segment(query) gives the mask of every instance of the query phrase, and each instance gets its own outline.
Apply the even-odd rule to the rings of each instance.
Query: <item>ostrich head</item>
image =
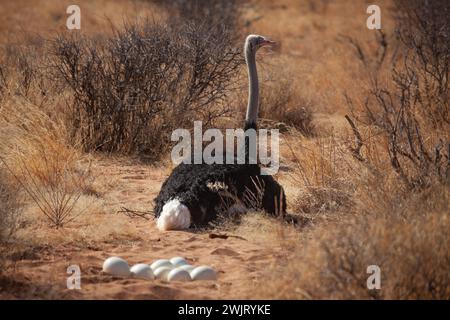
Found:
[[[275,45],[275,42],[270,40],[263,36],[259,35],[250,35],[246,38],[244,51],[246,56],[251,55],[255,55],[257,50],[265,46],[271,46]]]

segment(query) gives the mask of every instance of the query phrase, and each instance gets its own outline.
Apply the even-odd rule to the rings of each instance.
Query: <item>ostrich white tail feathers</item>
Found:
[[[191,221],[191,215],[189,209],[177,199],[174,199],[169,201],[164,205],[161,213],[157,221],[157,225],[158,229],[163,231],[170,230],[176,230],[185,229],[189,228]]]

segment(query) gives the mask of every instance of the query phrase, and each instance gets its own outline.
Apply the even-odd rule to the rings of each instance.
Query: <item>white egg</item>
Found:
[[[135,278],[145,279],[149,280],[154,279],[154,275],[152,270],[149,265],[140,263],[133,266],[132,266],[130,270],[132,274]]]
[[[188,264],[188,263],[185,258],[181,257],[174,257],[170,259],[171,264],[177,267]]]
[[[172,268],[164,266],[158,268],[154,271],[154,275],[157,279],[167,281],[167,277],[170,271],[171,273],[172,269]]]
[[[187,271],[190,272],[195,268],[194,266],[187,264],[183,265],[182,265],[177,268],[179,268]]]
[[[117,257],[111,257],[107,259],[106,259],[103,264],[103,271],[114,276],[122,277],[126,277],[130,275],[130,269],[128,264],[124,259]]]
[[[160,267],[166,267],[173,268],[173,266],[171,262],[169,260],[165,259],[161,259],[154,261],[151,265],[151,269],[154,271]]]
[[[216,280],[217,278],[217,272],[212,268],[208,266],[199,266],[192,270],[190,273],[192,280]]]
[[[188,271],[185,270],[180,268],[177,268],[170,271],[167,277],[168,281],[191,281],[191,277]]]

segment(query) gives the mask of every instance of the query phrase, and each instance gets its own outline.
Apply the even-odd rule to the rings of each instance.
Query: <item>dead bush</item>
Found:
[[[74,155],[69,149],[63,150],[60,145],[51,141],[43,141],[35,145],[33,151],[25,153],[21,153],[16,156],[15,168],[13,169],[2,159],[3,163],[14,176],[20,185],[47,219],[52,226],[57,227],[62,227],[75,219],[87,209],[81,210],[77,212],[75,209],[78,201],[83,194],[91,178],[89,167],[85,168],[77,167],[75,162]]]
[[[413,194],[401,202],[402,212],[373,212],[369,215],[358,215],[347,218],[335,224],[315,228],[303,237],[301,243],[290,243],[285,246],[295,245],[295,253],[287,265],[269,270],[273,278],[264,280],[264,289],[261,293],[262,298],[289,299],[448,299],[450,295],[450,276],[448,272],[448,265],[450,261],[450,239],[447,231],[449,227],[448,190],[442,187],[431,192],[427,192],[419,195]],[[367,268],[372,265],[379,266],[381,273],[381,290],[369,290],[366,283],[371,273],[367,273]],[[399,202],[398,198],[394,196],[389,200]]]
[[[375,57],[365,52],[360,44],[351,40],[352,45],[357,49],[357,55],[370,77],[370,88],[364,101],[359,105],[355,105],[353,100],[347,96],[347,100],[360,124],[376,128],[377,134],[384,137],[387,143],[387,151],[392,168],[408,189],[423,189],[432,185],[434,179],[446,184],[448,180],[450,147],[448,127],[449,119],[448,115],[449,105],[448,68],[450,61],[449,31],[448,19],[441,14],[448,11],[448,3],[444,1],[429,2],[417,1],[398,1],[402,14],[397,20],[398,48],[391,50],[391,44],[394,40],[382,33],[378,33],[378,53]],[[355,125],[349,121],[356,138],[356,147],[351,150],[360,161],[365,161],[363,156],[364,142]],[[387,77],[380,71],[386,64],[392,66]]]
[[[422,0],[407,1],[403,0],[396,0],[397,36],[406,49],[403,53],[403,70],[396,72],[395,82],[404,89],[412,91],[413,98],[418,100],[414,103],[419,107],[417,111],[423,114],[435,129],[450,125],[449,85],[450,51],[450,22],[448,18],[450,11],[450,5],[448,1],[440,0],[430,2]]]
[[[84,211],[77,207],[77,202],[90,183],[92,178],[90,174],[89,166],[80,164],[80,154],[76,149],[67,145],[67,134],[61,120],[57,121],[53,119],[37,106],[24,99],[15,97],[5,102],[2,106],[0,116],[0,136],[9,138],[0,140],[0,162],[2,166],[15,179],[16,183],[28,196],[52,226],[60,227],[76,218],[76,217]]]
[[[181,127],[192,127],[192,119],[203,120],[204,127],[208,127],[218,118],[228,114],[229,108],[225,102],[233,84],[231,80],[236,73],[241,62],[240,51],[232,46],[230,32],[223,26],[212,27],[202,24],[175,18],[166,23],[148,22],[141,26],[134,25],[126,27],[123,31],[116,31],[111,38],[93,39],[82,37],[60,37],[55,39],[53,48],[54,60],[53,67],[58,77],[68,85],[74,97],[74,102],[70,109],[71,135],[80,139],[86,150],[97,150],[106,152],[137,153],[156,159],[162,155],[170,146],[171,130]]]

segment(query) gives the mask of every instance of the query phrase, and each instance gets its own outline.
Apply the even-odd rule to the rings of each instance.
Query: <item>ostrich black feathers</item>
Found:
[[[210,165],[204,164],[186,164],[182,163],[177,166],[163,184],[160,192],[155,201],[155,214],[158,218],[165,203],[173,199],[177,199],[189,208],[193,226],[205,226],[216,218],[219,213],[223,212],[225,199],[236,199],[248,208],[264,210],[271,215],[284,214],[286,209],[286,202],[283,188],[270,176],[260,174],[261,170],[258,165],[244,164],[214,164]]]

